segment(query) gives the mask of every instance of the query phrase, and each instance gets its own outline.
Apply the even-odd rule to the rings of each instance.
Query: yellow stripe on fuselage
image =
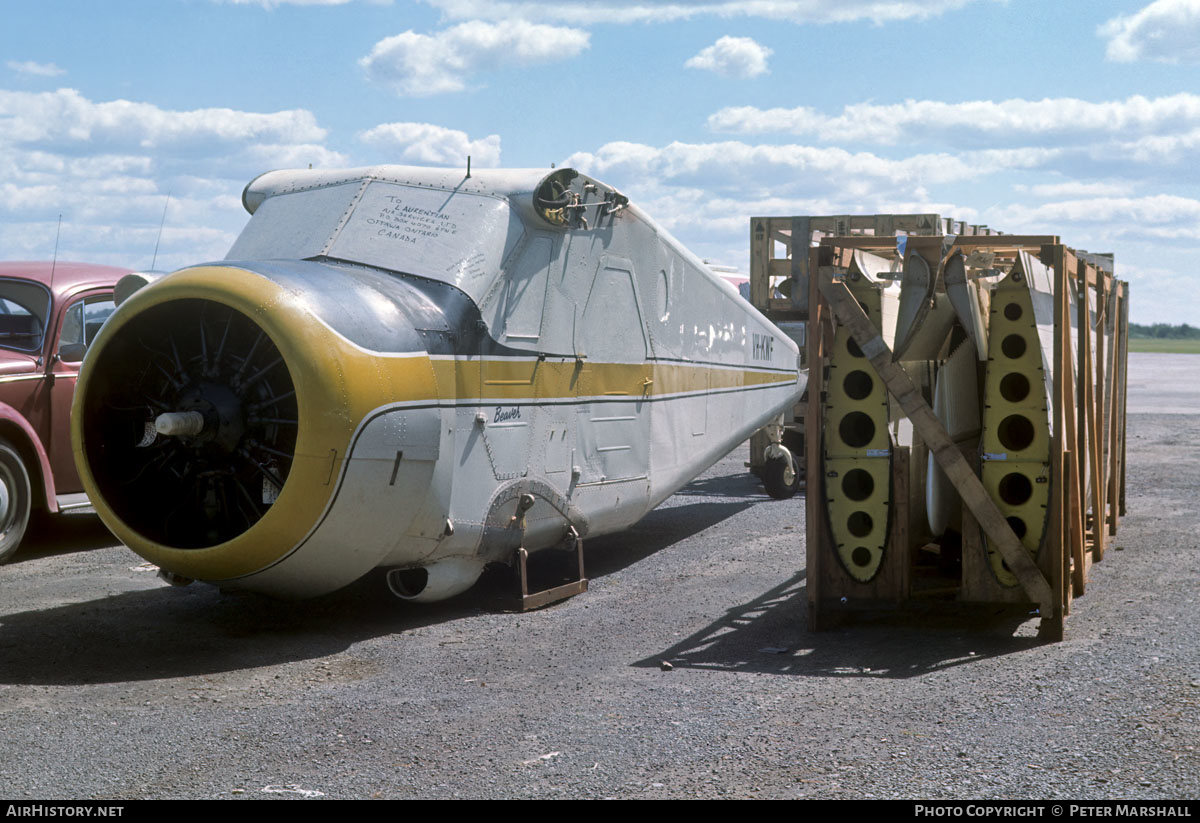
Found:
[[[678,395],[795,384],[797,373],[703,364],[651,361],[629,364],[592,362],[587,360],[512,357],[472,358],[429,357],[435,375],[440,399],[456,401],[458,405],[477,401],[485,404],[498,401],[580,401],[605,397],[628,397],[655,399]]]

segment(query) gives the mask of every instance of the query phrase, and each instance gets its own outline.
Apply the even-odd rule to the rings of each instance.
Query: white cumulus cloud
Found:
[[[1052,160],[1056,152],[1047,149],[989,150],[956,154],[941,153],[917,154],[893,160],[870,152],[851,152],[841,148],[798,145],[747,144],[736,140],[713,143],[672,143],[662,148],[623,142],[608,143],[594,152],[573,154],[565,163],[599,175],[613,175],[622,180],[652,179],[664,184],[707,189],[752,197],[766,196],[762,192],[806,191],[809,197],[819,197],[822,192],[889,191],[894,197],[927,185],[972,180],[1003,170],[1039,168]]]
[[[831,116],[807,107],[764,109],[749,106],[723,108],[709,117],[708,124],[713,131],[746,134],[779,132],[813,136],[821,140],[895,144],[923,140],[948,143],[982,139],[1007,142],[1082,137],[1092,142],[1098,135],[1120,135],[1126,137],[1176,132],[1181,126],[1200,127],[1200,94],[1181,93],[1152,99],[1137,95],[1122,100],[1093,102],[1072,98],[986,100],[949,103],[932,100],[908,100],[893,104],[860,103],[845,106],[840,114]]]
[[[1066,235],[1067,242],[1071,242],[1071,234],[1062,227],[1073,226],[1103,226],[1103,235],[1110,239],[1127,235],[1140,236],[1148,235],[1166,239],[1200,241],[1200,200],[1174,195],[1161,194],[1142,197],[1093,197],[1055,201],[1035,206],[1013,205],[1001,210],[1004,225],[1018,230],[1040,226],[1056,227],[1057,232]]]
[[[325,131],[308,110],[262,113],[220,108],[175,111],[132,100],[93,101],[72,89],[41,93],[0,90],[0,246],[9,257],[47,258],[52,254],[58,214],[63,216],[60,257],[135,267],[149,266],[168,193],[171,201],[157,266],[170,268],[223,257],[247,217],[240,204],[241,187],[255,175],[272,168],[347,165],[347,157],[324,146]]]
[[[321,141],[327,131],[318,126],[312,113],[305,110],[291,110],[272,113],[245,112],[224,108],[171,111],[149,104],[123,100],[93,102],[74,89],[60,89],[54,92],[34,93],[0,90],[0,142],[55,144],[114,144],[141,148],[201,141],[237,142],[242,141],[299,142]]]
[[[756,42],[753,38],[743,37],[724,36],[685,62],[685,67],[711,71],[726,77],[751,78],[768,72],[767,61],[773,50]]]
[[[380,40],[359,63],[370,79],[388,86],[403,96],[426,96],[464,90],[470,78],[479,71],[507,66],[519,66],[563,60],[576,56],[589,46],[589,35],[586,31],[514,20],[491,23],[475,20],[429,35],[408,31]]]
[[[1144,136],[1133,140],[1117,142],[1115,154],[1127,162],[1131,161],[1141,164],[1151,164],[1163,167],[1183,164],[1193,168],[1200,153],[1200,127],[1179,132]]]
[[[21,74],[45,77],[54,77],[66,74],[66,71],[53,63],[40,63],[33,61],[20,61],[10,60],[6,62],[6,66],[11,70]]]
[[[495,134],[472,141],[465,132],[427,123],[407,122],[395,122],[378,125],[360,134],[359,141],[390,155],[389,162],[402,160],[419,164],[456,166],[465,166],[467,156],[471,156],[473,164],[482,167],[495,167],[500,165],[500,136]]]
[[[1036,197],[1045,199],[1066,198],[1104,197],[1121,195],[1129,191],[1129,184],[1123,184],[1100,182],[1062,181],[1062,182],[1028,185],[1020,184],[1014,185],[1014,190],[1021,192],[1027,192]]]
[[[1156,0],[1133,14],[1114,17],[1099,27],[1098,34],[1108,40],[1106,56],[1110,61],[1125,62],[1147,59],[1171,63],[1182,62],[1200,62],[1200,0]]]
[[[868,20],[878,24],[897,20],[930,18],[965,6],[977,0],[812,0],[658,0],[424,0],[452,19],[529,20],[545,20],[572,24],[669,22],[704,17],[745,17],[784,20],[797,23],[823,23]]]

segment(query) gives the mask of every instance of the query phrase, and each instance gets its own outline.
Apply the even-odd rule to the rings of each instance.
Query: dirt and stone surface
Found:
[[[1131,359],[1127,514],[1105,560],[1094,567],[1086,596],[1076,600],[1061,644],[1038,642],[1037,621],[982,613],[870,617],[818,635],[806,629],[803,498],[773,502],[743,467],[744,449],[725,459],[628,532],[588,543],[590,593],[526,615],[502,611],[511,578],[490,574],[474,592],[444,604],[417,606],[392,599],[378,575],[318,601],[283,603],[205,586],[170,588],[88,514],[51,519],[0,574],[0,796],[8,798],[1145,798],[1200,797],[1200,498],[1200,356],[1132,355]]]

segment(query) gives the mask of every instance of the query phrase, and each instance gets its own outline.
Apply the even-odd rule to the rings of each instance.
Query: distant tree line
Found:
[[[1200,328],[1193,327],[1185,323],[1181,325],[1172,325],[1161,323],[1150,325],[1144,325],[1129,323],[1129,334],[1131,338],[1172,339],[1200,339]]]

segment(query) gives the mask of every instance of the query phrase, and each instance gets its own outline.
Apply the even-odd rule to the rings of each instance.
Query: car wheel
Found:
[[[31,492],[29,476],[20,456],[8,443],[0,440],[0,563],[6,562],[19,547],[30,520],[31,506]]]
[[[798,464],[794,456],[789,453],[784,455],[768,458],[763,467],[762,479],[767,492],[772,498],[783,500],[788,499],[795,495],[800,486],[800,476]]]

